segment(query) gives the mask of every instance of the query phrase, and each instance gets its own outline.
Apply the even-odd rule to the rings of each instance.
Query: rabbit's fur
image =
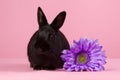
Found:
[[[48,24],[46,17],[43,12],[41,8],[39,7],[38,6],[37,16],[38,20],[39,28],[34,34],[31,38],[28,45],[28,53],[27,51],[29,61],[30,63],[30,65],[33,69],[38,70],[44,69],[47,70],[53,70],[57,68],[62,68],[63,64],[63,62],[60,57],[62,53],[60,52],[64,49],[69,49],[69,44],[67,40],[60,30],[59,30],[60,28],[63,24],[66,16],[66,12],[64,11],[58,14],[51,24]]]

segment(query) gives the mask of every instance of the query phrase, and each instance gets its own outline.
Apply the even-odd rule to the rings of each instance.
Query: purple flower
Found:
[[[63,67],[65,70],[70,71],[99,71],[104,70],[103,64],[104,65],[106,63],[105,59],[106,61],[105,51],[102,50],[102,46],[99,45],[98,40],[89,40],[85,38],[81,38],[80,41],[76,42],[77,41],[74,41],[74,45],[70,47],[70,50],[63,50],[61,57],[63,60],[64,62],[65,60]]]

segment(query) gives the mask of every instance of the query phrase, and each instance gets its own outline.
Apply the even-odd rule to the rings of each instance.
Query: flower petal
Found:
[[[80,71],[80,67],[76,65],[75,70],[76,71]]]
[[[90,51],[96,47],[97,45],[98,47],[98,40],[93,41],[91,40],[89,44],[90,48],[87,50]]]
[[[69,71],[74,71],[75,70],[75,66],[77,65],[73,65],[71,66],[66,70]]]
[[[80,50],[78,45],[77,47],[76,43],[74,47],[70,47],[71,52],[74,54],[77,54]]]

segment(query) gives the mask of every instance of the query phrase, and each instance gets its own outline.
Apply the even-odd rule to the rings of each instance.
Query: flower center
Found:
[[[79,64],[83,64],[87,63],[88,59],[88,55],[85,53],[79,53],[76,58],[76,63]]]
[[[81,61],[79,62],[84,62],[85,61],[85,57],[83,56],[81,56],[79,60]]]

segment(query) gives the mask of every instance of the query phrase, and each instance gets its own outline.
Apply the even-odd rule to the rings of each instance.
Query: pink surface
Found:
[[[67,12],[67,16],[64,25],[61,29],[62,32],[66,35],[68,39],[71,44],[73,39],[77,40],[81,37],[87,36],[88,38],[99,39],[101,44],[102,45],[103,45],[108,57],[111,58],[120,58],[119,50],[120,46],[120,0],[0,0],[0,58],[4,57],[5,58],[26,58],[26,52],[27,44],[30,38],[34,32],[38,29],[37,18],[36,13],[37,15],[37,6],[41,6],[45,13],[49,22],[51,22],[58,13],[64,10]]]
[[[44,70],[39,71],[35,71],[30,68],[27,60],[25,59],[0,59],[0,80],[120,80],[120,65],[117,64],[120,62],[120,59],[111,59],[107,60],[107,64],[105,66],[106,71],[105,69],[105,71],[97,72],[67,72],[63,70],[48,71]]]

